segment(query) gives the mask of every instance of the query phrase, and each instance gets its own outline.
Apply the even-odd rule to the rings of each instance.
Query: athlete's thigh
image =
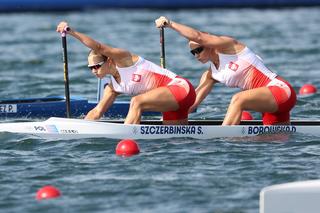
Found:
[[[252,110],[260,112],[275,112],[278,110],[278,106],[274,97],[272,93],[268,87],[260,87],[262,88],[257,88],[240,92],[239,94],[243,102],[243,108],[247,110]]]
[[[168,87],[160,87],[155,89],[154,89],[147,92],[143,94],[138,95],[137,97],[141,105],[144,110],[153,110],[162,112],[169,111],[174,111],[178,109],[179,109],[179,107],[178,103]]]

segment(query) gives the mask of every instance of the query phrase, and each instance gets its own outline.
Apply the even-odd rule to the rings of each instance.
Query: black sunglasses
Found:
[[[92,65],[88,65],[88,67],[90,70],[94,70],[92,69],[96,70],[100,68],[105,62],[106,61],[101,61],[103,62],[100,62],[96,64]]]
[[[190,53],[195,56],[196,54],[200,54],[204,49],[205,48],[201,46],[199,47],[198,47],[194,49],[191,50]]]

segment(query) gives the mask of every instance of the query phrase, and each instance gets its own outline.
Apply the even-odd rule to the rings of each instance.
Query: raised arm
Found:
[[[129,58],[132,56],[130,52],[126,50],[118,48],[115,48],[105,44],[101,43],[82,33],[78,32],[69,26],[68,23],[63,21],[58,24],[57,29],[56,31],[61,33],[63,31],[68,27],[68,29],[67,33],[77,39],[89,48],[98,52],[103,55],[104,55],[113,59],[117,62],[121,62],[121,60]]]
[[[225,49],[230,47],[230,45],[237,43],[237,41],[230,37],[213,35],[208,33],[202,32],[190,27],[173,21],[163,16],[159,17],[156,21],[155,19],[156,27],[167,27],[172,29],[176,31],[181,35],[187,39],[191,41],[197,42],[199,44],[204,46],[218,48]]]
[[[211,69],[209,68],[208,70],[203,73],[198,86],[196,89],[196,99],[192,107],[190,107],[189,112],[193,112],[207,96],[210,92],[211,91],[214,84],[218,82],[212,78],[211,75]]]

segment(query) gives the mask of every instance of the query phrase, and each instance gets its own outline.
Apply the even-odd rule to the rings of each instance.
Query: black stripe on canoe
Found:
[[[223,120],[189,120],[189,124],[187,125],[205,125],[203,126],[210,125],[217,126],[222,124]],[[318,120],[293,120],[292,122],[291,120],[291,125],[298,126],[320,126],[320,121]],[[158,120],[144,120],[146,121],[141,121],[141,125],[162,125],[162,121]],[[260,120],[253,120],[249,121],[241,121],[240,125],[262,125],[262,121]],[[116,120],[112,121],[109,120],[104,122],[115,123],[122,123],[125,121],[121,120]]]

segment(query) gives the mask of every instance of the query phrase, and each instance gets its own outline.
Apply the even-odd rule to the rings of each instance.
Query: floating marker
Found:
[[[36,193],[36,198],[37,200],[48,199],[56,198],[60,196],[61,195],[60,190],[55,187],[50,185],[46,185],[48,186],[45,186],[38,190],[37,195]]]
[[[127,157],[141,153],[138,145],[135,140],[129,139],[124,139],[119,142],[116,148],[116,154],[119,155]]]
[[[310,84],[306,84],[304,85],[300,88],[299,93],[301,95],[313,94],[317,92],[317,89],[314,85]]]

